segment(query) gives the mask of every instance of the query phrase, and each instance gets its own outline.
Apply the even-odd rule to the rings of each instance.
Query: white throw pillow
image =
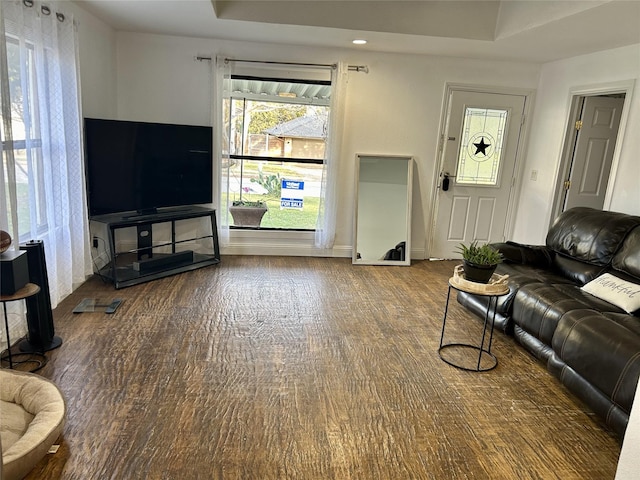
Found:
[[[608,273],[605,273],[582,287],[582,290],[619,307],[631,314],[640,308],[640,285],[627,281],[621,279]]]

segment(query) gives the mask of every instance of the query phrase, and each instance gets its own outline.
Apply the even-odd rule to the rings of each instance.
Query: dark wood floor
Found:
[[[508,479],[613,479],[621,442],[552,377],[541,364],[502,332],[494,338],[494,351],[500,362],[495,370],[484,373],[461,372],[441,361],[437,353],[448,280],[453,262],[417,262],[411,267],[352,266],[349,259],[227,256],[220,265],[117,291],[97,278],[92,278],[55,309],[56,333],[64,339],[62,347],[49,353],[50,361],[40,373],[56,382],[67,398],[67,418],[59,452],[42,461],[28,479]],[[475,341],[481,324],[454,303],[449,316],[452,335]],[[116,313],[70,313],[84,297],[107,301],[119,297],[125,300]]]

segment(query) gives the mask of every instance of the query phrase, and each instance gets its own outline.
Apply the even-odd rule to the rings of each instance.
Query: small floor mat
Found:
[[[99,300],[91,298],[85,298],[73,309],[72,313],[95,312],[103,312],[109,314],[114,313],[121,304],[123,300],[121,299],[114,299],[109,303]]]

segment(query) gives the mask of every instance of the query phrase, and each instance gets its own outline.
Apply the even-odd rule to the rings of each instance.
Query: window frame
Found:
[[[18,119],[23,128],[24,138],[15,139],[15,128],[17,116],[13,107],[11,107],[11,116],[9,120],[12,126],[12,140],[5,140],[6,134],[3,130],[2,148],[3,152],[3,174],[5,178],[3,188],[5,197],[9,194],[7,168],[8,156],[5,152],[11,151],[15,169],[17,166],[17,152],[24,150],[28,197],[28,218],[29,226],[26,231],[20,228],[20,220],[24,221],[24,215],[18,215],[18,242],[24,242],[31,238],[42,237],[49,229],[48,217],[43,213],[46,209],[44,190],[46,189],[44,171],[43,141],[40,132],[34,131],[34,127],[38,126],[39,122],[29,122],[28,118],[39,118],[40,110],[32,92],[36,91],[38,76],[36,69],[36,45],[32,42],[26,41],[22,42],[18,37],[5,32],[5,39],[7,44],[18,48],[18,64],[16,70],[20,75],[21,97],[16,99],[9,93],[11,105],[19,100],[23,107],[22,118]],[[35,233],[31,228],[34,215],[36,228]],[[7,214],[7,221],[11,223],[11,216]],[[17,196],[17,180],[15,187]],[[26,72],[28,78],[23,78]],[[7,56],[7,63],[11,59]],[[31,131],[27,128],[31,124]],[[23,49],[27,51],[25,56]],[[28,110],[25,114],[25,106]]]
[[[317,106],[326,108],[329,116],[330,108],[330,97],[320,98],[291,97],[285,96],[266,95],[248,92],[236,91],[231,90],[228,98],[229,106],[222,110],[228,112],[229,120],[233,119],[234,101],[243,101],[243,122],[247,102],[257,102],[287,104],[307,106]],[[232,148],[231,129],[229,136],[229,150],[224,156],[231,160],[241,162],[241,169],[240,184],[243,185],[243,161],[250,161],[285,164],[293,164],[324,165],[324,154],[322,158],[273,156],[267,155],[253,155],[241,153],[230,153],[234,150],[244,151],[246,141],[245,134],[249,131],[243,127],[241,144]],[[273,77],[250,75],[240,75],[232,74],[229,80],[232,84],[233,80],[241,80],[298,84],[326,86],[331,86],[331,80],[296,79],[281,77]],[[260,230],[280,232],[314,232],[316,228],[289,227],[285,228],[277,227],[261,226]],[[229,225],[229,229],[238,230],[252,229],[251,227]],[[229,190],[225,192],[227,199],[227,203],[231,203]],[[322,138],[326,150],[328,134]],[[230,126],[234,122],[230,121]]]
[[[462,187],[500,188],[503,164],[503,154],[506,138],[505,133],[508,129],[511,115],[510,109],[487,107],[481,107],[466,105],[463,117],[461,141],[455,164],[455,184]],[[488,181],[479,181],[479,175],[464,175],[470,167],[468,162],[484,163],[484,161],[491,162],[486,164],[492,168],[488,169],[492,172],[492,177],[484,176]],[[491,152],[482,162],[475,158],[481,147],[473,140],[481,137],[483,143],[485,137],[490,137],[493,143],[482,146],[486,148],[492,147]],[[486,128],[487,118],[496,117],[495,113],[501,118],[495,136]],[[485,127],[472,134],[472,123],[475,123],[474,116],[480,116],[484,118]],[[476,147],[475,155],[471,150]],[[485,112],[481,115],[477,115],[477,112]],[[480,165],[475,168],[480,169]]]

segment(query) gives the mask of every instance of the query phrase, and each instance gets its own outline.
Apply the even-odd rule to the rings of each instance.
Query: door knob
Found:
[[[442,176],[442,190],[444,191],[448,191],[449,187],[450,181],[448,173],[443,173]]]

